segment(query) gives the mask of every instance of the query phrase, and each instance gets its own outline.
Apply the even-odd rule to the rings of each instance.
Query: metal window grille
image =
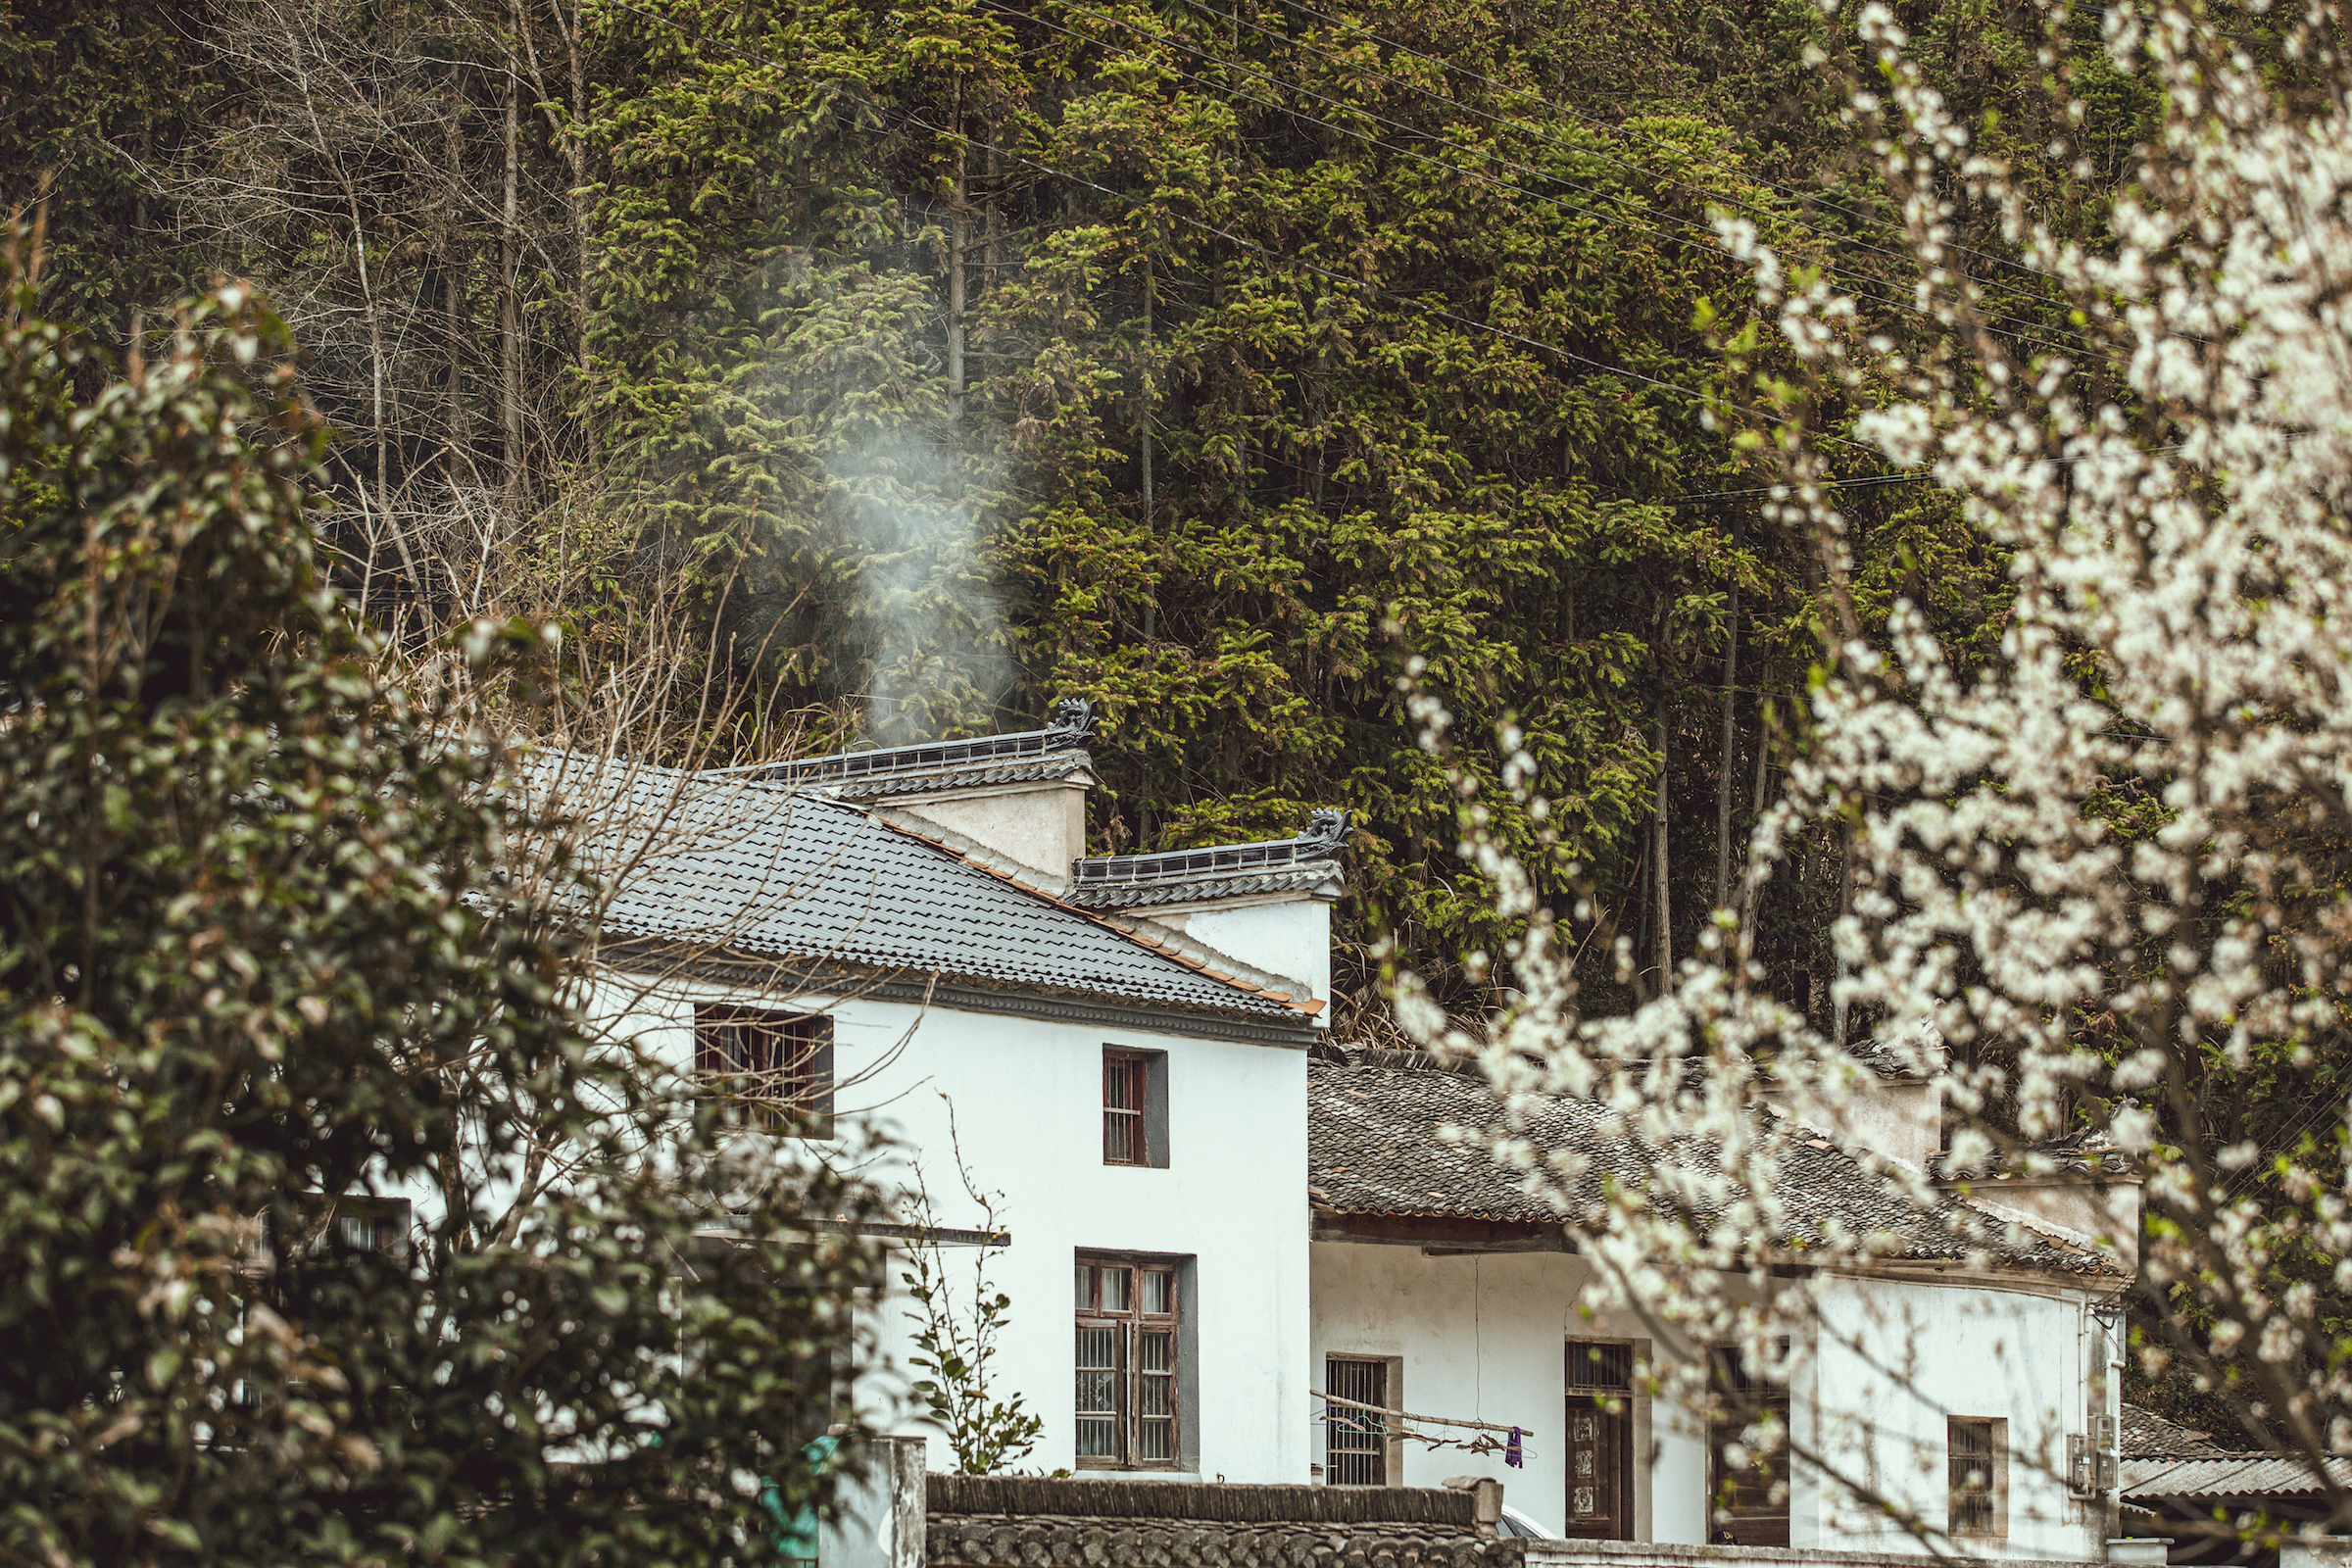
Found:
[[[1383,1414],[1343,1405],[1325,1405],[1327,1447],[1325,1474],[1328,1485],[1388,1486],[1389,1422]],[[1326,1362],[1326,1393],[1337,1397],[1376,1406],[1381,1412],[1391,1409],[1387,1362],[1380,1360],[1328,1356]]]
[[[1179,1302],[1174,1261],[1081,1258],[1076,1264],[1076,1456],[1082,1468],[1174,1467],[1180,1462]]]
[[[768,1130],[821,1138],[832,1135],[832,1019],[819,1015],[800,1015],[704,1004],[696,1009],[696,1074],[735,1102],[747,1123]]]
[[[1951,1533],[1990,1534],[1995,1530],[1995,1475],[1996,1457],[1992,1421],[1950,1417],[1947,1424],[1947,1446],[1949,1469],[1948,1518]]]
[[[1632,1391],[1632,1347],[1628,1345],[1572,1341],[1568,1362],[1568,1385],[1571,1391],[1588,1391],[1601,1395],[1630,1395]]]
[[[1146,1104],[1148,1058],[1139,1054],[1105,1052],[1103,1059],[1103,1159],[1110,1164],[1144,1164],[1147,1158]]]

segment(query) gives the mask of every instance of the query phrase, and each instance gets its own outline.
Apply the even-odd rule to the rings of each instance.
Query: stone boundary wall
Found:
[[[1495,1535],[1480,1518],[1476,1494],[1421,1490],[941,1476],[927,1477],[926,1568],[1525,1568],[1525,1542]]]
[[[1544,1540],[1526,1542],[1525,1568],[1792,1568],[1796,1564],[1821,1565],[1825,1568],[1916,1568],[1973,1562],[1997,1563],[2000,1568],[2085,1568],[2082,1561],[1932,1554],[1923,1547],[1914,1553],[1617,1542]]]

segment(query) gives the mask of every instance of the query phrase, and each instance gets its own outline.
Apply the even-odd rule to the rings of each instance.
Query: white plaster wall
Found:
[[[1824,1397],[1798,1403],[1793,1419],[1838,1474],[1856,1478],[1937,1526],[1944,1522],[1948,1481],[1946,1418],[1954,1415],[2007,1421],[2008,1530],[2002,1539],[1964,1538],[1957,1548],[1987,1557],[2098,1559],[2103,1553],[2104,1511],[2072,1499],[2066,1489],[2067,1436],[2085,1431],[2095,1399],[2112,1411],[2116,1389],[2092,1393],[2105,1358],[2080,1293],[1993,1287],[1986,1283],[1841,1279],[1822,1282],[1814,1366]],[[1903,1552],[1926,1549],[1885,1516],[1830,1481],[1815,1476],[1795,1489],[1791,1545]]]
[[[1013,1244],[992,1259],[992,1280],[1013,1302],[996,1373],[1045,1422],[1042,1443],[1021,1464],[1049,1470],[1073,1464],[1073,1255],[1082,1249],[1190,1255],[1196,1260],[1197,1408],[1190,1412],[1203,1477],[1254,1482],[1302,1481],[1309,1461],[1300,1423],[1272,1420],[1269,1413],[1305,1398],[1308,1310],[1305,1054],[1301,1049],[1215,1041],[862,1000],[799,999],[783,1005],[834,1015],[839,1150],[850,1149],[849,1123],[861,1118],[896,1147],[865,1161],[868,1176],[904,1190],[918,1157],[941,1225],[976,1228],[982,1220],[954,1171],[949,1105],[963,1157],[981,1191],[1004,1194],[997,1215]],[[1102,1161],[1102,1051],[1108,1044],[1167,1053],[1170,1163],[1165,1169],[1107,1166]],[[933,1468],[954,1467],[941,1436],[913,1414],[904,1363],[913,1332],[895,1294],[874,1315],[885,1364],[859,1387],[859,1400],[883,1431],[927,1436]],[[691,1063],[693,1001],[741,993],[673,985],[636,1003],[615,1025],[679,1066]],[[968,1267],[970,1250],[949,1250],[950,1269]]]
[[[1573,1312],[1590,1268],[1583,1258],[1552,1252],[1431,1257],[1415,1247],[1323,1242],[1312,1244],[1313,1310],[1310,1356],[1317,1388],[1327,1353],[1400,1356],[1402,1408],[1423,1415],[1477,1419],[1527,1428],[1531,1455],[1524,1469],[1507,1469],[1500,1454],[1479,1456],[1405,1443],[1402,1483],[1430,1487],[1455,1475],[1491,1476],[1504,1483],[1506,1501],[1555,1532],[1566,1520],[1565,1344],[1568,1339],[1640,1339],[1642,1329]],[[1635,1409],[1636,1535],[1658,1541],[1697,1544],[1704,1540],[1706,1457],[1703,1427],[1676,1407],[1642,1398]],[[1322,1428],[1312,1421],[1313,1403],[1301,1396],[1289,1406],[1308,1429],[1316,1462],[1322,1458]]]
[[[1290,901],[1194,909],[1182,917],[1181,929],[1190,937],[1250,965],[1302,983],[1316,1000],[1330,1001],[1330,905],[1301,896]]]
[[[1048,888],[1060,888],[1070,880],[1072,862],[1085,855],[1087,786],[1074,782],[1048,787],[1024,787],[1004,792],[964,796],[911,796],[889,803],[898,810],[932,821],[1036,872]]]

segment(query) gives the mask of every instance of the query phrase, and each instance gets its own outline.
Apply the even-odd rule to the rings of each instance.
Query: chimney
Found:
[[[1081,699],[1063,699],[1043,729],[953,742],[925,743],[786,763],[765,776],[835,796],[943,843],[1046,892],[1060,892],[1073,862],[1085,853],[1087,794],[1097,781],[1086,746],[1099,719],[1091,704]]]
[[[1925,1172],[1942,1149],[1940,1073],[1927,1073],[1881,1042],[1865,1042],[1849,1049],[1862,1070],[1862,1081],[1849,1089],[1838,1102],[1822,1112],[1830,1124],[1821,1129],[1849,1149],[1870,1150]],[[1766,1099],[1786,1110],[1789,1108],[1785,1094],[1769,1093]],[[1941,1060],[1939,1043],[1934,1060]]]

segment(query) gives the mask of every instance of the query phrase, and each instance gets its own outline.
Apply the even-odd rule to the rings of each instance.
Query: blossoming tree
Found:
[[[1900,211],[1928,345],[1877,331],[1855,301],[1785,265],[1743,219],[1721,220],[1726,246],[1748,262],[1782,342],[1741,365],[1775,415],[1753,437],[1780,466],[1767,514],[1818,560],[1825,652],[1786,788],[1753,836],[1744,907],[1781,874],[1797,834],[1831,832],[1846,845],[1836,1021],[1825,1026],[1767,989],[1738,910],[1722,910],[1668,993],[1631,1016],[1585,1017],[1577,1004],[1578,933],[1596,911],[1539,908],[1528,873],[1485,835],[1486,808],[1464,785],[1465,842],[1527,933],[1508,955],[1511,1004],[1482,1028],[1447,1021],[1406,978],[1401,1012],[1427,1049],[1475,1053],[1507,1098],[1563,1093],[1602,1101],[1617,1135],[1653,1152],[1657,1180],[1616,1185],[1504,1133],[1495,1152],[1558,1200],[1610,1303],[1644,1312],[1664,1348],[1653,1376],[1704,1403],[1703,1346],[1731,1337],[1786,1375],[1785,1335],[1831,1332],[1787,1259],[1864,1265],[1888,1237],[1822,1232],[1791,1207],[1791,1156],[1841,1127],[1877,1063],[1932,1076],[1947,1105],[1941,1153],[1917,1167],[1849,1143],[1894,1199],[1992,1250],[2017,1231],[1952,1200],[1984,1172],[2054,1170],[2051,1143],[2144,1181],[2144,1235],[2106,1237],[2137,1268],[2130,1307],[2135,1371],[2178,1378],[2222,1401],[2246,1443],[2309,1461],[2339,1531],[2352,1502],[2317,1461],[2352,1442],[2348,1178],[2342,1102],[2282,1148],[2222,1137],[2213,1103],[2271,1069],[2298,1071],[2345,1058],[2352,784],[2352,124],[2328,7],[2282,21],[2264,62],[2190,7],[2119,5],[2103,12],[2107,59],[2158,87],[2162,114],[2098,247],[2063,244],[2037,220],[2021,172],[1983,156],[1913,63],[1893,12],[1874,2],[1855,21],[1872,80],[1853,107]],[[1863,407],[1847,432],[1955,497],[1968,526],[2006,558],[2015,594],[1996,660],[1963,667],[1907,602],[1865,634],[1822,410]],[[2071,306],[2066,342],[2024,345],[1994,329],[1954,220],[1960,203],[1998,213],[2007,258]],[[1795,1437],[1794,1468],[1870,1502],[1875,1483]],[[1431,746],[1444,746],[1444,707],[1407,679]],[[1505,781],[1542,813],[1534,763],[1518,755]],[[2261,1533],[2259,1517],[2209,1528]]]

